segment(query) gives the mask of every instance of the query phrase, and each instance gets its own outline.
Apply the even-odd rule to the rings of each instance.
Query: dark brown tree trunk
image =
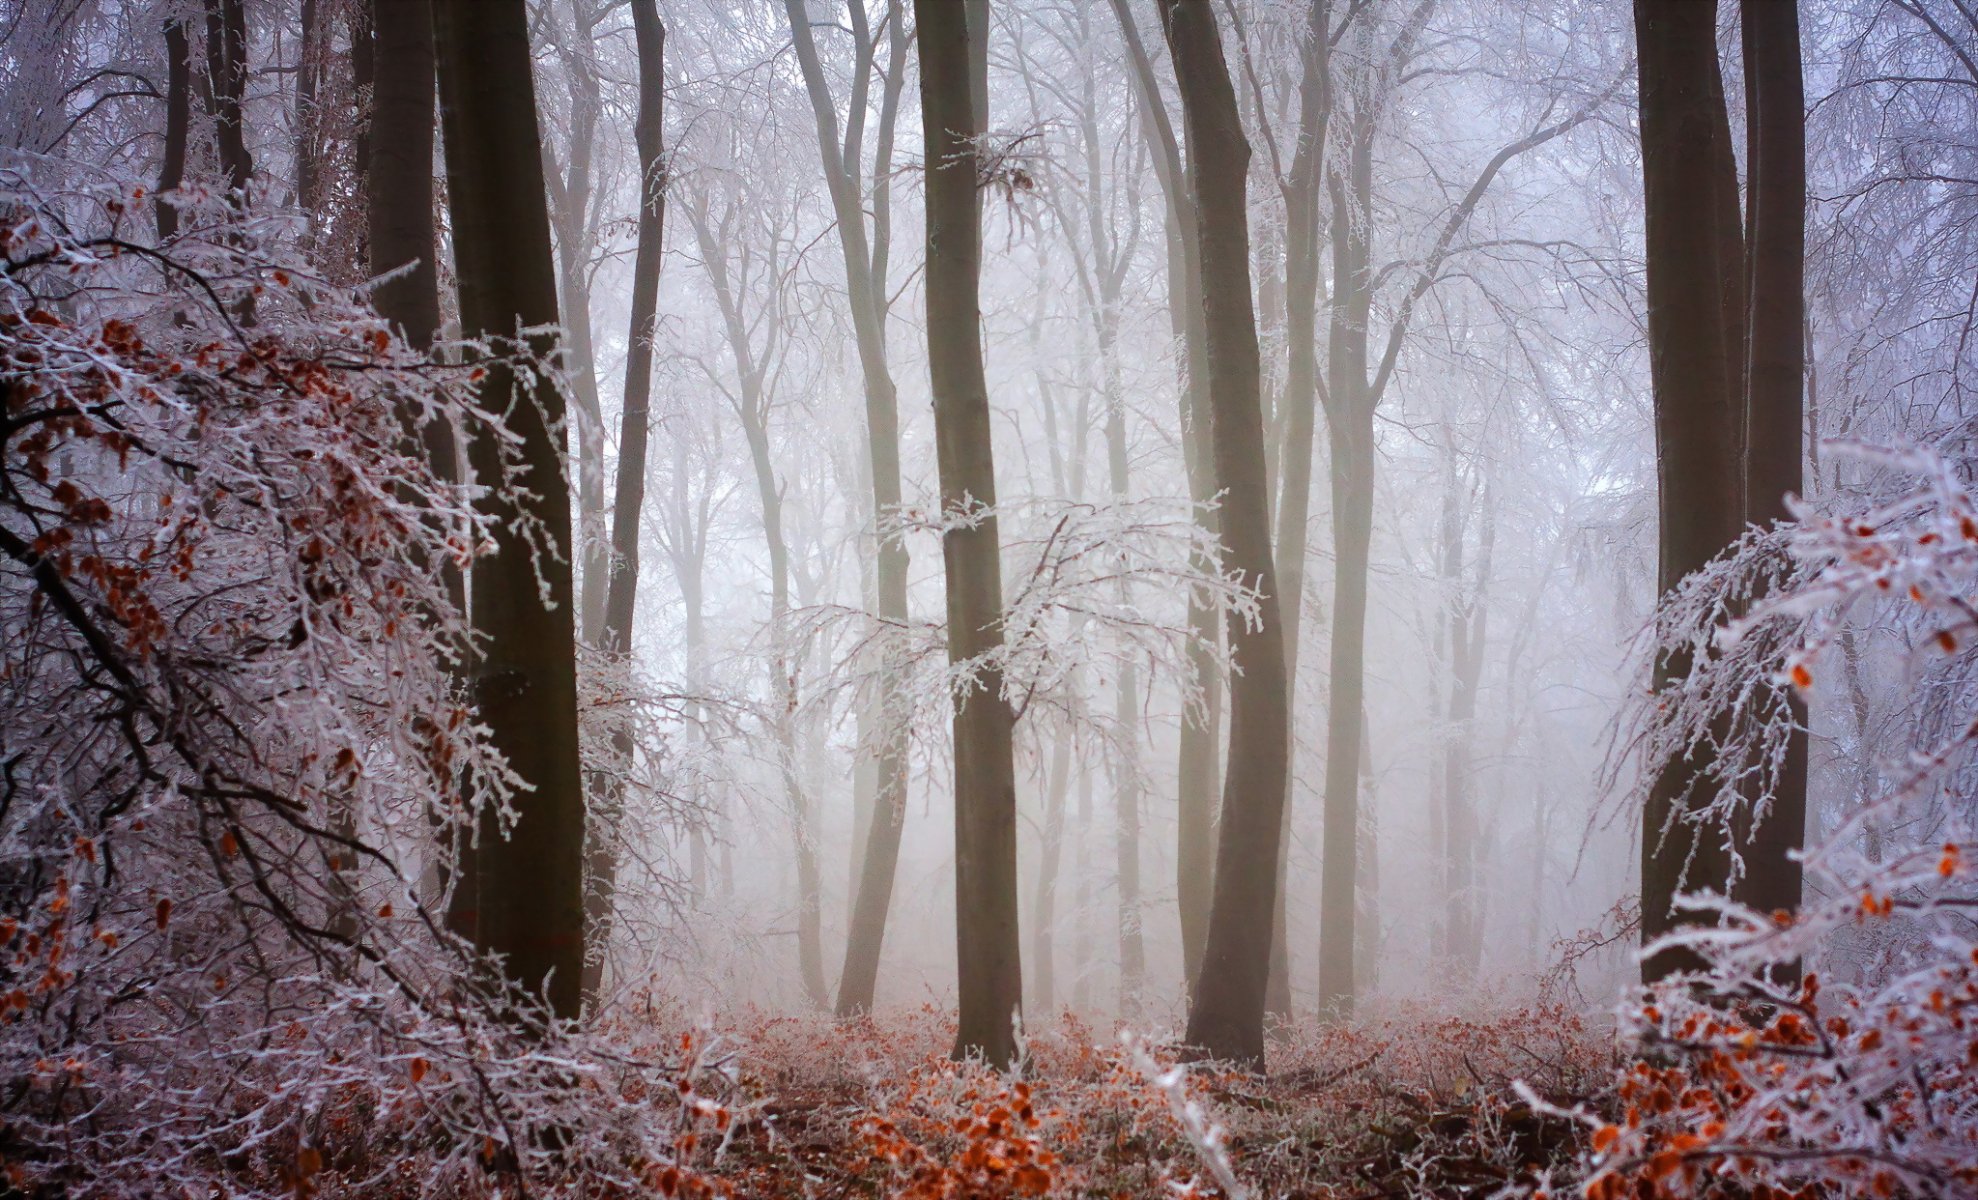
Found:
[[[1215,478],[1220,489],[1223,566],[1260,592],[1259,619],[1254,623],[1231,617],[1227,629],[1232,661],[1230,743],[1212,901],[1201,969],[1194,983],[1186,1042],[1209,1057],[1261,1066],[1264,1052],[1264,1008],[1287,766],[1287,715],[1279,592],[1272,559],[1260,396],[1260,357],[1252,299],[1245,186],[1250,157],[1210,0],[1161,0],[1160,7],[1182,102],[1190,161],[1193,165],[1209,375],[1208,388]]]
[[[667,181],[663,136],[665,31],[654,0],[630,0],[639,68],[638,108],[635,127],[640,176],[634,273],[612,522],[610,571],[602,617],[600,648],[610,656],[630,656],[639,568],[639,530],[644,497],[650,418],[650,399]],[[611,933],[623,806],[621,791],[607,786],[597,800],[600,810],[587,825],[586,927],[593,951],[586,956],[583,984],[585,1005],[594,1008],[601,993],[603,967]],[[623,732],[614,736],[613,752],[621,769],[631,762],[635,747]],[[698,624],[698,597],[692,597],[691,623]]]
[[[246,54],[247,41],[244,0],[206,0],[207,58],[210,113],[215,121],[219,163],[235,207],[244,206],[253,162],[246,146],[243,108],[247,75]]]
[[[372,292],[373,305],[413,348],[430,349],[441,324],[434,203],[434,149],[436,109],[432,0],[372,0],[372,43],[379,70],[373,86],[366,186],[368,237],[371,273],[401,272]],[[452,429],[436,426],[429,429],[429,452],[446,479],[455,477]]]
[[[155,201],[156,226],[161,243],[176,235],[180,214],[161,194],[180,187],[183,181],[190,120],[191,92],[190,40],[182,20],[175,17],[164,21],[163,32],[167,61],[166,116],[164,147],[158,179],[159,196]]]
[[[1727,291],[1742,291],[1735,170],[1716,48],[1716,3],[1693,0],[1635,0],[1646,225],[1648,327],[1656,422],[1660,528],[1659,588],[1665,594],[1736,538],[1743,522],[1740,468],[1742,370],[1736,306],[1726,303]],[[1728,881],[1728,858],[1715,834],[1680,819],[1702,764],[1694,756],[1662,765],[1644,809],[1642,836],[1642,935],[1648,943],[1677,927],[1672,900],[1683,889],[1723,889]],[[1697,964],[1690,952],[1667,952],[1642,960],[1643,979],[1650,982]],[[1657,665],[1657,687],[1666,687],[1687,675],[1688,663],[1671,658]]]
[[[490,811],[482,823],[474,929],[478,943],[501,958],[511,979],[532,992],[543,992],[556,1016],[580,1016],[583,945],[584,800],[578,750],[571,514],[564,474],[563,402],[560,391],[547,381],[517,398],[515,374],[495,363],[481,385],[482,404],[518,436],[529,495],[498,491],[484,502],[494,523],[495,553],[477,562],[471,597],[472,624],[485,640],[473,671],[473,695],[492,742],[527,788],[512,799],[517,819],[504,831]],[[546,208],[525,0],[436,0],[436,48],[444,106],[445,157],[463,333],[509,340],[522,328],[557,324],[556,283]],[[471,448],[475,473],[492,483],[498,471],[496,445],[484,437]],[[521,526],[526,517],[548,539],[548,558],[537,564]],[[531,349],[553,353],[554,341],[538,337]],[[537,586],[539,566],[549,595]]]
[[[942,507],[949,528],[943,534],[949,662],[956,665],[993,656],[1002,646],[1002,589],[990,413],[979,329],[980,236],[976,192],[976,105],[970,85],[973,40],[987,33],[969,28],[966,9],[948,0],[916,0],[925,155],[927,333]],[[977,670],[975,687],[954,699],[953,739],[956,821],[957,944],[960,1007],[955,1055],[978,1055],[999,1069],[1008,1066],[1016,1052],[1013,1024],[1021,1009],[1012,710],[1002,694],[1003,674],[992,662]]]
[[[365,153],[356,165],[367,203],[365,245],[371,274],[398,273],[372,291],[372,304],[412,347],[427,351],[434,343],[441,320],[434,207],[434,142],[437,117],[433,17],[430,0],[372,0],[370,19],[352,23],[353,60],[383,64],[383,77],[374,79],[369,115],[362,141]],[[459,933],[470,933],[469,916],[475,907],[472,842],[457,845],[444,814],[432,814],[441,841],[425,884],[432,896],[449,896],[449,926]],[[419,441],[436,477],[448,482],[461,478],[455,430],[444,422],[427,422],[407,432]],[[444,564],[446,587],[455,610],[466,609],[465,574],[450,564]]]
[[[319,96],[324,54],[325,27],[320,0],[302,0],[300,7],[300,34],[296,81],[296,139],[294,164],[296,205],[307,222],[311,238],[317,233],[321,200],[321,128]]]
[[[596,61],[595,25],[604,18],[605,6],[577,0],[571,6],[570,42],[561,57],[570,103],[566,162],[559,167],[546,145],[545,152],[561,305],[566,329],[568,377],[581,419],[575,425],[577,434],[579,631],[586,644],[598,645],[609,583],[610,548],[605,531],[604,434],[591,313],[590,254],[597,230],[595,167],[597,129],[603,105]]]
[[[1740,7],[1746,91],[1748,193],[1746,255],[1748,288],[1743,465],[1746,521],[1762,525],[1790,517],[1784,497],[1803,488],[1805,324],[1804,282],[1806,188],[1804,106],[1797,0],[1743,0]],[[1744,852],[1746,872],[1736,897],[1760,911],[1796,912],[1801,902],[1802,866],[1791,857],[1803,844],[1807,813],[1807,740],[1803,731],[1792,734],[1784,763],[1773,784],[1770,812],[1756,824]],[[1803,700],[1790,697],[1791,718],[1803,729],[1807,717]]]

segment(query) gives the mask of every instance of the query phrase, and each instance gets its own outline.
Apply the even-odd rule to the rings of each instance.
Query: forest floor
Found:
[[[723,1119],[682,1148],[704,1183],[742,1197],[807,1198],[1185,1197],[1243,1191],[1252,1195],[1368,1200],[1378,1197],[1482,1197],[1511,1185],[1540,1186],[1584,1152],[1585,1125],[1532,1109],[1513,1087],[1520,1082],[1549,1104],[1599,1106],[1617,1063],[1612,1037],[1563,1008],[1529,1007],[1458,1018],[1398,1010],[1345,1025],[1298,1022],[1277,1029],[1265,1075],[1201,1068],[1173,1073],[1173,1051],[1157,1043],[1133,1043],[1067,1015],[1029,1034],[1022,1068],[1007,1075],[949,1060],[953,1024],[930,1005],[921,1011],[846,1024],[818,1017],[745,1016],[716,1030],[714,1045],[725,1048]]]

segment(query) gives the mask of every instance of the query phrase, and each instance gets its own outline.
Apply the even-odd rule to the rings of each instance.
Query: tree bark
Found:
[[[663,134],[665,29],[653,0],[630,0],[639,70],[638,105],[635,130],[640,175],[635,258],[619,443],[619,458],[613,502],[610,570],[598,644],[607,655],[630,657],[639,569],[639,535],[646,481],[652,368],[657,324],[657,292],[662,258],[667,177]],[[614,909],[620,836],[612,836],[623,818],[622,794],[610,787],[598,800],[601,811],[587,825],[586,928],[595,952],[586,954],[583,989],[586,1006],[594,1008],[599,998]],[[635,747],[622,731],[614,736],[613,752],[621,768],[631,762]],[[691,597],[690,635],[698,646],[698,596]]]
[[[412,348],[431,350],[441,322],[434,201],[434,146],[437,115],[433,11],[429,0],[371,0],[369,22],[353,22],[352,35],[383,71],[374,78],[361,178],[367,204],[365,243],[372,275],[397,274],[372,290],[372,305]],[[443,814],[432,814],[439,843],[426,883],[432,895],[449,897],[449,926],[466,934],[476,905],[472,838],[461,844]],[[461,473],[455,429],[445,422],[425,422],[407,430],[418,442],[437,479],[457,482]],[[451,563],[442,565],[448,595],[457,612],[468,607],[464,573]]]
[[[156,226],[161,244],[175,236],[179,223],[178,211],[162,194],[179,187],[183,181],[190,120],[191,70],[189,37],[182,18],[172,17],[162,23],[167,62],[166,119],[164,146],[158,181],[159,196],[154,201]]]
[[[479,945],[501,958],[511,979],[531,992],[543,993],[554,1015],[574,1019],[582,1012],[584,800],[578,753],[571,517],[564,475],[563,401],[559,389],[546,381],[518,399],[514,373],[493,361],[480,387],[481,404],[518,436],[530,494],[498,491],[483,501],[494,525],[495,553],[477,562],[470,604],[473,625],[485,641],[473,671],[473,697],[492,744],[527,787],[512,800],[518,817],[505,832],[492,811],[482,816],[474,932]],[[468,336],[514,338],[522,327],[556,326],[558,313],[524,0],[436,0],[436,48],[444,105],[445,149],[462,327]],[[471,448],[475,473],[492,484],[499,448],[484,437]],[[538,564],[520,528],[525,517],[548,538],[547,557]],[[554,351],[553,337],[533,338],[531,349],[544,354]]]
[[[219,163],[235,208],[245,207],[247,187],[252,173],[252,158],[246,146],[243,108],[247,75],[246,54],[247,41],[244,0],[205,0],[209,110],[215,122]]]
[[[1279,182],[1286,209],[1284,291],[1287,354],[1284,398],[1280,414],[1282,435],[1275,559],[1284,598],[1281,608],[1287,696],[1296,697],[1317,403],[1316,322],[1319,288],[1320,177],[1331,112],[1329,0],[1312,0],[1303,45],[1298,139],[1289,176]],[[1288,1017],[1291,1012],[1287,912],[1292,773],[1297,746],[1287,730],[1287,793],[1278,864],[1280,884],[1274,910],[1272,960],[1266,1011]],[[1287,721],[1295,708],[1287,703]]]
[[[379,69],[373,87],[370,122],[372,132],[366,184],[370,269],[374,275],[403,269],[398,276],[378,286],[372,293],[373,305],[413,348],[430,349],[441,323],[434,207],[434,149],[436,112],[434,27],[431,0],[372,0],[372,38]],[[445,478],[456,478],[452,429],[433,427],[427,436],[444,438],[444,445],[428,441],[428,453]]]
[[[591,314],[590,250],[596,238],[595,155],[598,122],[603,105],[596,65],[595,27],[607,11],[581,0],[573,0],[571,33],[574,43],[560,57],[571,100],[566,162],[558,168],[548,144],[544,143],[560,296],[567,339],[567,373],[581,417],[575,424],[577,434],[579,631],[586,644],[599,645],[609,582],[611,549],[601,527],[605,521],[603,422]]]
[[[979,330],[980,235],[977,202],[976,105],[969,82],[972,40],[987,34],[969,27],[965,9],[946,0],[916,0],[927,183],[926,286],[928,348],[941,493],[949,662],[977,664],[972,686],[954,696],[953,738],[956,820],[957,943],[960,1008],[955,1056],[979,1056],[1000,1070],[1016,1055],[1013,1019],[1020,1015],[1022,993],[1017,903],[1016,816],[1012,741],[1014,720],[993,655],[1002,647],[1002,590],[990,411]]]
[[[1200,243],[1189,176],[1127,0],[1111,0],[1126,46],[1142,125],[1165,200],[1168,302],[1174,340],[1179,348],[1180,420],[1190,497],[1205,528],[1214,535],[1219,522],[1206,506],[1216,494],[1209,442],[1207,339],[1201,296]],[[1217,744],[1221,724],[1222,684],[1212,649],[1219,641],[1216,606],[1197,592],[1188,597],[1187,619],[1190,635],[1182,687],[1199,698],[1182,712],[1177,765],[1177,902],[1186,977],[1192,989],[1206,940],[1215,861]],[[1190,566],[1201,573],[1213,569],[1215,564],[1198,557]]]
[[[1676,0],[1636,0],[1634,11],[1638,50],[1646,231],[1649,346],[1655,406],[1660,524],[1658,587],[1665,594],[1737,538],[1743,515],[1740,479],[1741,357],[1726,291],[1741,290],[1735,170],[1716,50],[1716,4]],[[1642,836],[1642,935],[1650,943],[1677,927],[1673,898],[1683,889],[1725,888],[1730,864],[1717,838],[1680,819],[1703,763],[1694,755],[1661,765],[1644,809]],[[1699,964],[1694,953],[1667,950],[1641,962],[1645,983]],[[1672,655],[1657,665],[1658,690],[1684,678],[1689,664]]]
[[[1762,525],[1790,517],[1784,498],[1803,488],[1805,324],[1804,280],[1806,188],[1804,106],[1797,0],[1743,0],[1740,7],[1747,105],[1747,203],[1746,276],[1748,283],[1743,468],[1746,521]],[[1791,857],[1803,844],[1807,813],[1807,747],[1805,702],[1792,693],[1788,707],[1795,725],[1780,772],[1772,780],[1771,810],[1755,823],[1745,850],[1746,873],[1736,891],[1737,898],[1761,911],[1796,912],[1802,899],[1802,866]]]
[[[317,233],[320,206],[321,152],[321,126],[319,99],[326,31],[320,0],[301,0],[299,51],[296,72],[296,140],[294,159],[296,204],[308,224],[309,238]]]
[[[1044,826],[1041,840],[1041,861],[1035,883],[1031,946],[1032,1011],[1049,1014],[1056,1006],[1055,942],[1058,880],[1061,863],[1071,759],[1072,734],[1062,731],[1054,740],[1044,792]]]
[[[1189,155],[1194,169],[1214,472],[1220,491],[1223,565],[1260,593],[1258,619],[1254,624],[1232,616],[1226,630],[1236,675],[1231,680],[1230,744],[1212,901],[1203,958],[1191,1001],[1186,1041],[1208,1057],[1261,1066],[1264,1052],[1263,1021],[1287,764],[1287,715],[1279,592],[1272,559],[1260,393],[1260,356],[1252,300],[1245,187],[1250,153],[1209,0],[1161,0],[1160,6],[1182,102]]]
[[[880,689],[881,739],[875,755],[879,785],[853,902],[836,1011],[843,1017],[869,1011],[874,1003],[880,958],[906,812],[907,766],[906,700],[897,633],[906,627],[908,558],[904,541],[893,531],[902,496],[896,388],[886,359],[887,269],[890,241],[889,181],[894,120],[904,79],[907,38],[899,12],[892,16],[876,153],[871,236],[859,182],[866,80],[874,52],[863,0],[852,0],[849,10],[860,49],[857,69],[861,72],[843,138],[810,26],[805,0],[785,0],[796,55],[813,110],[822,167],[833,208],[845,269],[854,333],[864,384],[873,517],[878,542],[875,567],[879,621],[884,626]]]

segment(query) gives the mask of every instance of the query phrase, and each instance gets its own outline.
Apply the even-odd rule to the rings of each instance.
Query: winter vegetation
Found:
[[[1967,0],[0,0],[0,1197],[711,1197],[1938,1198],[1978,1194],[1978,16]]]

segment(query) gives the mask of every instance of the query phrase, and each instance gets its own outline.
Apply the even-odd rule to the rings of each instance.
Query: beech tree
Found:
[[[928,345],[941,490],[943,551],[947,589],[948,661],[967,670],[955,686],[953,709],[957,938],[960,1006],[955,1055],[978,1055],[1000,1069],[1012,1062],[1022,997],[1016,866],[1016,813],[1012,710],[1004,693],[1003,672],[990,656],[1003,644],[1003,598],[995,467],[979,323],[980,230],[977,191],[980,100],[972,87],[974,49],[989,31],[970,26],[965,8],[939,0],[916,0],[927,189],[926,281]]]
[[[575,1018],[581,1009],[585,800],[579,767],[570,501],[564,483],[564,399],[553,377],[519,375],[497,360],[484,369],[479,402],[520,441],[530,490],[525,499],[497,491],[485,503],[494,528],[495,553],[476,567],[470,594],[471,622],[480,639],[471,670],[473,699],[493,745],[524,787],[512,823],[491,810],[480,823],[474,876],[455,885],[474,888],[475,903],[462,920],[518,983],[543,992],[556,1015]],[[557,321],[556,290],[536,119],[526,7],[522,0],[435,0],[436,50],[442,96],[449,204],[463,333],[498,345],[521,341],[546,357]],[[469,457],[477,476],[488,478],[498,448],[485,435],[471,443]]]
[[[1162,0],[1161,13],[1182,102],[1196,200],[1214,473],[1221,494],[1220,529],[1225,568],[1238,573],[1260,596],[1254,621],[1232,616],[1226,629],[1235,674],[1230,683],[1230,731],[1213,894],[1200,971],[1194,980],[1186,1040],[1210,1057],[1261,1065],[1266,983],[1288,757],[1284,660],[1278,589],[1272,559],[1260,395],[1260,361],[1250,279],[1246,182],[1250,153],[1209,0]]]
[[[1659,586],[1670,593],[1730,549],[1748,522],[1767,523],[1785,513],[1784,496],[1799,487],[1801,469],[1805,157],[1796,6],[1746,3],[1742,11],[1746,64],[1748,188],[1743,222],[1731,131],[1715,44],[1715,6],[1637,1],[1635,12],[1640,68],[1650,347],[1655,396],[1661,530]],[[1800,868],[1793,860],[1805,827],[1805,745],[1791,732],[1776,759],[1746,766],[1731,724],[1747,719],[1727,709],[1716,718],[1720,734],[1651,765],[1656,781],[1645,797],[1642,830],[1642,937],[1648,943],[1707,914],[1676,912],[1675,899],[1683,890],[1730,891],[1769,910],[1794,911],[1800,900]],[[1671,690],[1708,665],[1678,646],[1685,631],[1671,627],[1657,671],[1657,689]],[[1729,771],[1750,794],[1729,828],[1720,828],[1710,785]],[[1641,963],[1646,982],[1699,965],[1692,949],[1671,945]],[[1803,721],[1804,708],[1775,685],[1768,706],[1789,726]]]

